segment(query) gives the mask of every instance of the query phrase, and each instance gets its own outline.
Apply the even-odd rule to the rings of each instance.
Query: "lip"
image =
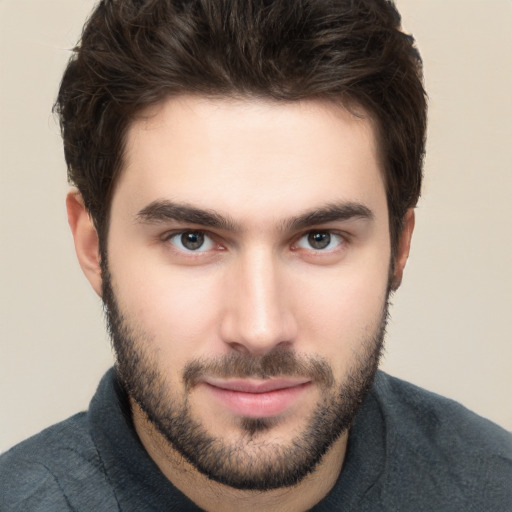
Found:
[[[238,416],[249,418],[268,418],[276,416],[286,411],[312,384],[309,379],[285,378],[277,378],[265,380],[245,379],[227,380],[207,379],[204,384],[208,392],[225,407]]]

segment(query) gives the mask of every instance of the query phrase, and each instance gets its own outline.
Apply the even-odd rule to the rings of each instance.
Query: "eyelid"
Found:
[[[211,251],[215,247],[219,247],[220,244],[216,241],[214,236],[209,232],[203,229],[191,228],[186,228],[184,229],[179,229],[168,231],[161,236],[161,240],[170,244],[176,252],[183,254],[192,255],[197,255]],[[201,247],[196,250],[187,249],[186,247],[180,248],[175,243],[171,243],[173,239],[180,237],[186,233],[201,233],[204,237],[210,241],[210,247],[205,249]]]
[[[226,250],[226,244],[219,240],[219,236],[205,229],[194,227],[183,227],[185,228],[173,229],[165,232],[159,237],[162,242],[170,243],[175,251],[182,254],[193,255],[199,256],[203,253],[209,252],[214,249],[222,250]],[[332,228],[321,228],[311,228],[294,236],[289,247],[292,251],[303,250],[320,255],[323,253],[327,254],[335,252],[340,246],[344,246],[350,242],[351,237],[350,233]],[[185,248],[181,249],[174,244],[169,242],[174,238],[188,232],[194,232],[201,233],[210,240],[214,247],[204,250],[191,250]],[[335,248],[327,249],[302,248],[297,246],[298,242],[303,238],[313,233],[322,233],[328,233],[341,239]]]
[[[328,254],[334,252],[339,249],[340,246],[343,246],[350,241],[350,236],[346,233],[335,229],[329,228],[313,228],[301,233],[301,234],[296,237],[292,245],[292,249],[297,250],[304,250],[319,254],[323,253]],[[334,248],[328,249],[316,249],[312,247],[306,248],[298,247],[298,243],[304,238],[314,233],[327,233],[332,236],[338,237],[341,241]]]

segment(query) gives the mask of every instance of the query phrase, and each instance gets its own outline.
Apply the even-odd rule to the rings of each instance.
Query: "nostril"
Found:
[[[229,347],[240,354],[249,354],[250,352],[249,350],[244,344],[236,342],[228,342]]]
[[[255,342],[251,343],[246,340],[243,340],[239,342],[228,341],[227,344],[229,345],[230,349],[234,351],[244,355],[249,354],[260,357],[265,355],[270,352],[276,350],[276,348],[283,349],[290,349],[294,343],[291,341],[286,341],[270,343],[259,343]]]

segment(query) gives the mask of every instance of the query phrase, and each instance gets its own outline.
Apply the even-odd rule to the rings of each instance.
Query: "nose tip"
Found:
[[[266,293],[255,298],[253,294],[246,294],[244,299],[236,301],[237,303],[226,316],[223,323],[223,337],[226,343],[233,349],[243,353],[249,353],[260,356],[270,352],[278,346],[285,348],[291,345],[296,335],[295,330],[295,323],[290,312],[286,310],[273,294],[269,293],[267,288]]]
[[[249,353],[260,356],[264,355],[277,347],[285,348],[291,345],[296,336],[296,323],[288,305],[289,300],[279,274],[272,261],[260,259],[252,260],[245,265],[231,283],[228,294],[228,305],[222,323],[222,336],[224,341],[234,350],[245,353]]]

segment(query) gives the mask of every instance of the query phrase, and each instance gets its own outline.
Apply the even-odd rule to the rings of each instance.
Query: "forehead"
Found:
[[[183,96],[166,100],[146,111],[132,123],[127,133],[124,167],[113,197],[113,207],[122,200],[137,209],[157,199],[168,199],[228,213],[237,217],[263,217],[265,213],[293,215],[299,206],[303,209],[330,202],[351,201],[375,203],[385,201],[384,186],[374,127],[368,116],[357,116],[343,107],[320,101],[280,102],[257,100],[213,99],[191,96]]]

